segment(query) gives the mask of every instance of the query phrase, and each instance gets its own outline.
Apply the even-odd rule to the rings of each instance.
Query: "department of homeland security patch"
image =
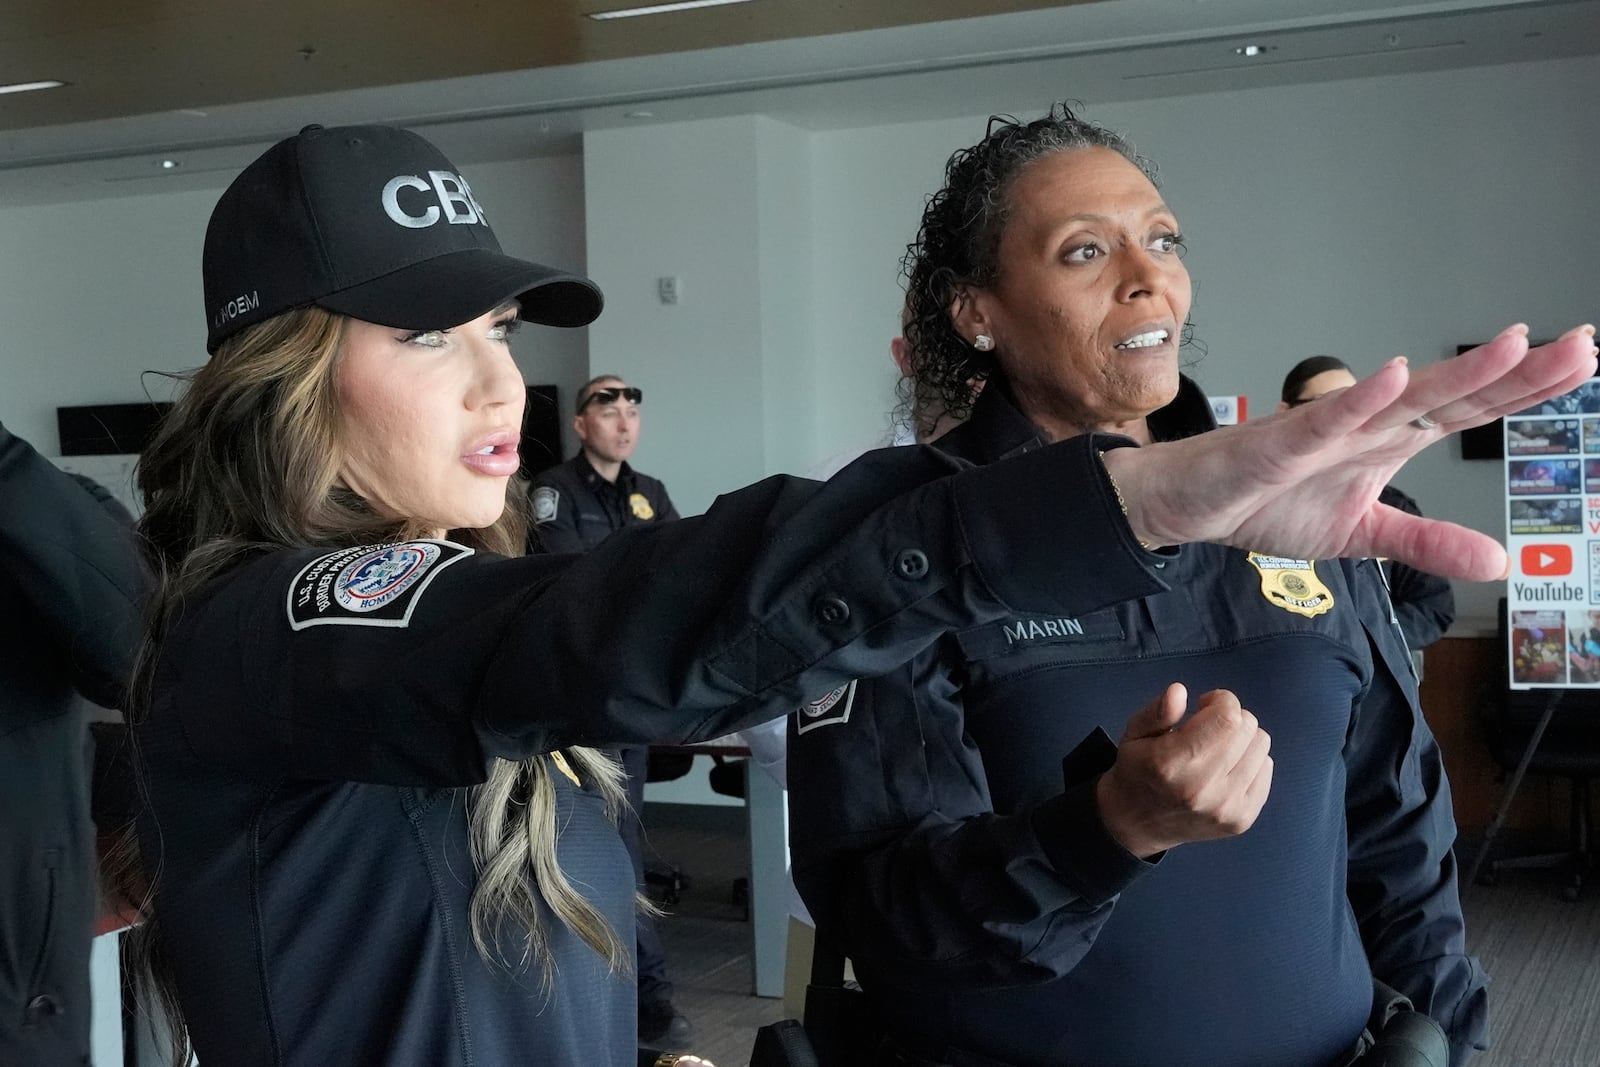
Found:
[[[307,564],[290,583],[287,605],[290,626],[294,631],[321,624],[333,624],[406,627],[423,591],[442,569],[474,552],[465,546],[444,540],[421,540],[396,544],[351,548],[325,555]]]
[[[858,682],[853,680],[827,694],[802,706],[798,711],[797,733],[802,734],[820,726],[846,723],[849,719]]]
[[[559,491],[553,487],[541,486],[534,489],[532,496],[533,516],[535,523],[544,523],[552,521],[557,517],[559,502]]]
[[[1271,603],[1285,610],[1307,617],[1315,617],[1330,611],[1334,606],[1334,596],[1316,574],[1314,561],[1283,558],[1252,552],[1246,557],[1260,574],[1260,585],[1263,596]]]

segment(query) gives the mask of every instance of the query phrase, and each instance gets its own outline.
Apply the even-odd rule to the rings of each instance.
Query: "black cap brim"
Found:
[[[381,325],[410,330],[439,329],[460,325],[513,301],[519,302],[521,319],[555,327],[582,327],[593,321],[602,311],[603,297],[598,287],[587,278],[483,249],[468,249],[434,257],[317,299],[314,303],[333,311]]]

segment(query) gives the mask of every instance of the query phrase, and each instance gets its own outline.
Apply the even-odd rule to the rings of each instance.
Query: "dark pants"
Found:
[[[671,1003],[673,988],[666,974],[666,961],[655,918],[645,913],[637,913],[636,921],[638,1001],[641,1006],[662,1007]],[[648,746],[634,746],[620,749],[622,764],[627,774],[627,788],[630,810],[622,814],[620,830],[633,863],[636,882],[641,891],[644,887],[643,833],[640,820],[648,760]]]

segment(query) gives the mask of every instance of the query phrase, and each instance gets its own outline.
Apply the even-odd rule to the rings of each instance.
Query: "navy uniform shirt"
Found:
[[[635,471],[624,461],[614,482],[608,482],[597,473],[581,450],[575,458],[536,474],[530,488],[535,528],[530,538],[531,550],[557,553],[588,551],[611,533],[630,526],[679,518],[661,481]]]
[[[938,1062],[1064,1067],[1319,1067],[1341,1061],[1362,1030],[1372,1004],[1372,973],[1408,994],[1447,1028],[1459,1059],[1486,1035],[1484,977],[1464,949],[1449,794],[1374,562],[1282,560],[1206,544],[1176,551],[1159,571],[1170,588],[1101,612],[1021,613],[954,630],[893,673],[846,688],[832,704],[804,707],[792,720],[788,753],[794,878],[820,929],[839,938],[878,1014],[900,1045]],[[1276,773],[1258,822],[1240,837],[1174,847],[1153,863],[1131,856],[1107,833],[1094,807],[1093,777],[1064,772],[1063,759],[1097,728],[1119,738],[1129,717],[1175,680],[1187,684],[1192,701],[1211,688],[1231,688],[1271,736]],[[997,383],[989,384],[970,419],[937,446],[979,464],[1040,447],[1039,436]],[[1176,405],[1150,418],[1158,440],[1209,427],[1209,405],[1188,381]],[[1040,543],[1070,544],[1053,530],[1032,528]],[[1041,481],[1031,495],[1051,496],[1059,487]],[[1061,570],[1082,566],[1064,551]]]
[[[587,554],[498,558],[445,541],[267,551],[239,565],[184,605],[161,649],[139,747],[149,793],[140,836],[181,1001],[201,1063],[243,1067],[631,1067],[637,1057],[634,986],[552,919],[554,987],[538,989],[537,968],[521,973],[484,963],[470,941],[467,906],[476,877],[468,850],[465,788],[484,780],[494,759],[542,758],[565,747],[708,739],[778,715],[845,682],[901,664],[945,631],[1027,613],[1082,615],[1163,585],[1125,524],[1092,439],[1084,438],[978,471],[931,449],[895,449],[867,456],[826,485],[779,477],[721,497],[704,516],[624,529]],[[590,786],[552,773],[559,806],[557,852],[564,871],[622,932],[632,926],[632,866]],[[1060,540],[1071,538],[1081,568],[1061,568]]]

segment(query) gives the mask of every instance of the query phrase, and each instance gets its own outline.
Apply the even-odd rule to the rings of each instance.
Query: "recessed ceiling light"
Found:
[[[1238,55],[1246,57],[1255,57],[1266,53],[1275,50],[1275,46],[1268,46],[1253,44],[1236,47],[1233,51]]]
[[[42,80],[38,81],[0,85],[0,94],[20,93],[62,87],[68,83],[56,80]]]
[[[635,17],[750,2],[750,0],[676,0],[678,1],[624,9],[587,13],[590,19],[600,21]]]
[[[181,166],[181,161],[169,158],[159,160],[157,165],[162,169],[168,171],[174,170]]]

